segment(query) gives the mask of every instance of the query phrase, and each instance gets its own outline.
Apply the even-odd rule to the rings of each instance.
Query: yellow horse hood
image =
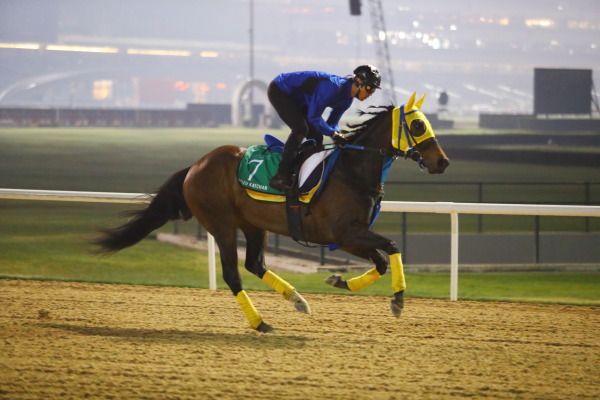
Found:
[[[417,92],[413,92],[407,104],[395,108],[392,112],[392,143],[393,147],[405,153],[416,144],[420,143],[427,139],[436,137],[430,123],[423,112],[420,109],[425,99],[425,93],[419,100],[415,102]],[[407,131],[414,119],[420,119],[426,124],[426,131],[418,137]]]

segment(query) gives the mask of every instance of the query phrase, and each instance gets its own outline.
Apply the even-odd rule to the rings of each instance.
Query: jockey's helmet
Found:
[[[381,75],[377,68],[371,65],[361,65],[353,71],[355,78],[361,78],[361,86],[366,86],[364,85],[372,86],[376,88],[380,88],[381,80]]]

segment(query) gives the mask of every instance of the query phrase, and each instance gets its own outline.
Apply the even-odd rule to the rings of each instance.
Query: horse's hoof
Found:
[[[325,283],[332,286],[336,287],[336,284],[339,284],[343,279],[341,275],[339,274],[335,274],[325,279]]]
[[[274,333],[275,331],[275,329],[271,326],[270,325],[265,323],[266,322],[261,322],[257,328],[256,327],[256,331],[263,333]]]
[[[294,306],[296,310],[303,313],[310,314],[312,313],[309,305],[307,301],[295,290],[291,293],[289,300]]]
[[[399,304],[395,301],[397,300],[391,300],[390,309],[393,315],[398,318],[401,316],[403,308],[403,304]]]
[[[404,307],[404,292],[402,289],[401,291],[394,293],[394,298],[391,302],[390,307],[392,314],[396,317],[400,317],[402,313],[402,311]]]
[[[334,274],[329,277],[325,280],[325,284],[326,283],[337,288],[343,289],[350,290],[348,286],[347,281],[344,281],[341,275],[337,274]]]

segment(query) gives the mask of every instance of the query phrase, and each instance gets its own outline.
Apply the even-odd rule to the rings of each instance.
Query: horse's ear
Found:
[[[415,103],[415,108],[417,109],[421,109],[422,107],[422,105],[426,97],[426,93],[424,93],[422,97]]]
[[[413,92],[413,93],[409,99],[409,100],[405,106],[405,112],[411,111],[413,108],[416,97],[416,92]]]

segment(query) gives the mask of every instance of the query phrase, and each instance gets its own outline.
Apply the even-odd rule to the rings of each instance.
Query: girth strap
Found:
[[[303,232],[302,227],[302,222],[301,207],[299,199],[297,195],[287,195],[286,198],[286,213],[289,233],[292,238],[297,242],[301,241],[306,242]]]

